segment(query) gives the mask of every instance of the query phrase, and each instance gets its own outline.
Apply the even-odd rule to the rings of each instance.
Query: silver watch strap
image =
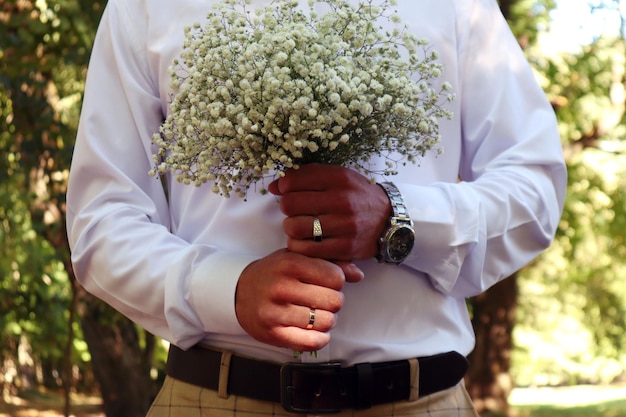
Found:
[[[392,215],[391,220],[392,224],[400,222],[401,223],[407,223],[411,225],[413,224],[409,214],[407,206],[404,199],[401,194],[397,187],[391,182],[383,182],[379,184],[386,192],[391,203],[392,211]]]

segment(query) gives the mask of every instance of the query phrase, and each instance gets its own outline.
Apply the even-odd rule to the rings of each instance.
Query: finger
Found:
[[[309,215],[310,216],[318,216],[326,214],[341,215],[353,215],[357,214],[363,209],[370,208],[360,196],[358,201],[355,201],[355,197],[348,191],[337,188],[332,190],[316,191],[302,191],[292,192],[281,195],[279,204],[281,212],[289,217]]]
[[[314,330],[324,332],[330,331],[336,324],[336,316],[334,313],[321,309],[313,307],[308,308],[306,307],[298,307],[297,322],[292,326],[302,328],[306,330]]]
[[[315,242],[309,238],[304,240],[288,238],[287,243],[288,250],[310,257],[315,258],[327,259],[333,261],[341,260],[342,261],[350,261],[356,259],[366,259],[354,251],[354,244],[355,240],[348,236],[336,236],[328,237],[325,235],[321,242]]]
[[[293,239],[315,241],[316,234],[319,233],[321,238],[319,241],[332,236],[332,228],[330,227],[329,218],[324,216],[316,216],[306,215],[302,216],[286,217],[283,221],[283,230],[288,237]],[[315,219],[317,219],[317,228],[315,224]]]
[[[287,312],[289,319],[288,324],[296,326],[302,323],[301,317],[303,309],[307,310],[311,308],[329,312],[330,314],[338,312],[342,308],[344,301],[344,296],[342,292],[313,284],[302,283],[302,285],[296,285],[282,291],[281,297],[286,301],[285,305],[289,305],[298,307],[297,313],[293,310]]]
[[[292,306],[275,309],[272,313],[265,311],[260,314],[256,323],[258,327],[251,335],[256,339],[262,342],[275,346],[289,348],[299,352],[320,350],[330,341],[330,334],[326,331],[322,331],[324,318],[319,316],[317,309],[314,328],[310,329],[306,328],[310,319],[309,309],[301,306]],[[292,311],[288,315],[287,311]]]
[[[336,313],[315,306],[291,305],[274,308],[269,308],[259,314],[259,322],[268,329],[279,327],[295,327],[307,330],[314,330],[322,332],[326,332],[335,327],[337,318]]]
[[[294,239],[312,241],[314,237],[314,219],[317,218],[322,232],[322,240],[340,236],[344,238],[353,238],[357,236],[358,230],[358,226],[355,222],[355,218],[351,216],[337,215],[325,215],[310,215],[287,217],[283,220],[283,230],[288,237]]]
[[[304,329],[296,327],[275,328],[271,335],[274,341],[278,341],[277,345],[282,345],[283,347],[291,349],[298,352],[311,352],[320,350],[330,342],[330,333]]]
[[[305,190],[310,191],[322,191],[327,189],[334,184],[338,175],[342,175],[342,172],[347,168],[333,165],[328,165],[313,163],[301,165],[301,168],[286,171],[284,176],[280,178],[276,181],[276,187],[279,193],[283,194]]]
[[[287,216],[302,216],[307,215],[311,216],[324,214],[332,212],[340,212],[345,209],[345,201],[342,196],[335,193],[332,194],[321,191],[312,191],[308,190],[304,191],[291,192],[281,195],[280,204],[280,211]]]
[[[281,195],[278,184],[279,179],[277,179],[271,182],[268,187],[268,191],[272,194],[277,195]]]
[[[363,280],[365,276],[363,272],[355,263],[347,261],[335,261],[336,264],[341,268],[344,273],[346,281],[353,283]]]
[[[281,268],[285,271],[285,274],[296,278],[300,283],[313,285],[306,291],[319,291],[326,289],[340,291],[345,283],[345,277],[342,270],[336,265],[324,259],[304,256],[294,253],[289,259],[284,259]],[[313,287],[321,287],[318,289]]]

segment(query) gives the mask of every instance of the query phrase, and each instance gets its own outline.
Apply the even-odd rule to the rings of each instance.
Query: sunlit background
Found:
[[[545,254],[518,274],[516,312],[510,368],[497,375],[496,385],[506,392],[515,386],[509,397],[510,414],[525,417],[626,417],[626,305],[626,41],[625,32],[626,0],[558,0],[547,21],[542,14],[551,0],[514,0],[512,23],[541,84],[557,113],[570,179],[567,204],[555,242]],[[64,192],[89,49],[104,0],[0,0],[0,391],[0,417],[57,416],[63,407],[62,382],[74,378],[68,394],[75,406],[82,405],[92,410],[79,416],[102,417],[96,382],[90,366],[94,361],[80,321],[69,315],[100,314],[115,322],[107,309],[89,310],[96,304],[81,303],[84,294],[71,285],[62,221]],[[151,376],[161,375],[165,352],[157,350]],[[71,366],[64,369],[69,327],[72,331]],[[43,375],[50,375],[40,391],[27,384],[42,380]],[[137,353],[147,344],[148,335],[140,334]]]

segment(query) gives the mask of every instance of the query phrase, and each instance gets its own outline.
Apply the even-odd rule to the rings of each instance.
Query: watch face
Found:
[[[414,232],[411,227],[405,226],[407,227],[400,227],[392,231],[392,233],[389,237],[387,251],[389,259],[393,262],[400,262],[406,258],[412,249],[414,242]]]

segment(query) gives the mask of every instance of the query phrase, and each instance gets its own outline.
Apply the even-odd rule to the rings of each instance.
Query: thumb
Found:
[[[350,282],[355,283],[360,281],[364,278],[364,274],[358,266],[352,262],[348,261],[335,261],[334,263],[339,266],[342,270],[345,276],[346,282]]]

